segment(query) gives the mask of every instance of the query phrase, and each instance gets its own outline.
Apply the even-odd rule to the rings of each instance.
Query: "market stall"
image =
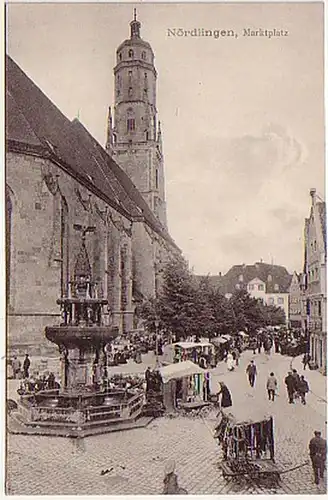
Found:
[[[188,406],[193,409],[208,404],[207,399],[209,391],[209,376],[208,372],[189,360],[164,366],[159,369],[163,383],[163,399],[164,405],[167,411],[171,411],[180,408],[188,409]]]
[[[257,414],[255,410],[249,410],[245,415],[245,409],[243,414],[223,412],[219,413],[219,420],[216,426],[214,436],[222,448],[223,454],[223,460],[221,467],[224,477],[234,477],[243,475],[254,478],[258,478],[262,476],[271,477],[275,480],[279,480],[280,472],[275,463],[274,458],[274,432],[273,417],[269,415]]]
[[[175,363],[189,360],[195,363],[201,365],[204,369],[209,365],[214,367],[214,347],[212,343],[206,341],[198,342],[187,342],[183,341],[179,342],[165,346],[164,351],[164,355],[162,361],[165,363]]]

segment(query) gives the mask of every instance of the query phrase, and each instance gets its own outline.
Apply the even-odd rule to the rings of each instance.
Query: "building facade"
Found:
[[[305,219],[304,234],[304,276],[302,288],[303,288],[303,316],[302,321],[304,329],[308,334],[310,339],[310,353],[313,360],[321,371],[326,372],[327,353],[327,330],[326,323],[327,319],[326,312],[327,303],[326,286],[326,269],[327,259],[326,236],[326,203],[318,197],[315,189],[310,190],[311,202],[310,216]]]
[[[302,275],[295,272],[293,274],[289,291],[289,326],[293,328],[302,328],[302,293],[301,289],[302,279]]]
[[[151,48],[147,45],[145,64],[148,68],[149,88],[149,105],[139,97],[129,104],[117,99],[116,104],[117,119],[114,130],[108,129],[111,139],[106,152],[78,120],[68,120],[8,55],[6,61],[6,252],[7,278],[7,336],[9,346],[40,346],[47,342],[44,337],[44,327],[61,321],[57,299],[67,295],[76,270],[77,260],[81,260],[82,242],[85,261],[97,286],[97,293],[109,301],[105,322],[124,334],[138,327],[137,305],[146,298],[156,295],[160,287],[162,270],[167,260],[182,254],[167,230],[165,207],[163,162],[160,150],[160,133],[157,124],[155,133],[155,116],[156,76]],[[115,70],[115,77],[125,78],[124,73],[131,66],[133,72],[139,70],[134,64],[130,65],[123,55]],[[149,135],[147,141],[141,141],[141,117],[152,109],[152,114],[149,118]],[[121,120],[125,119],[125,127],[130,104],[134,111],[136,128],[124,129]],[[146,43],[139,40],[139,24],[135,19],[131,24],[132,33],[138,40],[133,40],[133,50]],[[124,170],[114,161],[120,157],[124,158]],[[143,180],[146,173],[153,179],[146,185]],[[131,148],[129,133],[135,142]],[[157,195],[161,203],[154,202]],[[151,210],[161,205],[161,210]],[[137,166],[129,169],[128,164]]]
[[[235,290],[244,289],[253,297],[261,300],[266,304],[281,308],[284,311],[287,325],[289,324],[289,289],[292,277],[284,267],[257,261],[254,265],[235,265],[224,275],[219,277],[217,281],[217,286],[226,297],[230,298]]]

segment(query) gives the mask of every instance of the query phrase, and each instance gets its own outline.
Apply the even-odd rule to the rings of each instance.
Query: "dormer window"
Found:
[[[274,287],[274,291],[277,292],[279,291],[279,284],[275,284]]]
[[[134,57],[134,53],[132,49],[130,49],[128,53],[129,58],[133,58]]]

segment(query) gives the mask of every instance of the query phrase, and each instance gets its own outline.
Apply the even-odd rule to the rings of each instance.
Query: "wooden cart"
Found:
[[[224,478],[236,478],[242,476],[258,480],[263,479],[278,482],[280,478],[280,471],[275,462],[274,455],[274,428],[272,416],[263,416],[257,419],[239,419],[231,413],[220,412],[219,420],[215,429],[215,437],[222,448],[223,454],[223,460],[221,464],[222,473]]]

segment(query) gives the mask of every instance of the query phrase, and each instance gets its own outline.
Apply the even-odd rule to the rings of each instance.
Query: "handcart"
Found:
[[[275,483],[279,482],[281,472],[275,463],[274,454],[274,428],[272,416],[262,416],[255,419],[245,418],[237,418],[234,414],[221,411],[219,415],[219,420],[215,428],[215,437],[222,448],[223,454],[223,459],[221,463],[222,474],[225,479],[230,479],[242,476],[256,480],[264,479]]]

